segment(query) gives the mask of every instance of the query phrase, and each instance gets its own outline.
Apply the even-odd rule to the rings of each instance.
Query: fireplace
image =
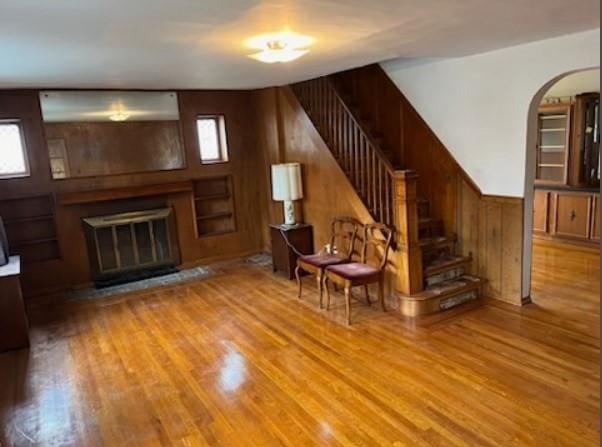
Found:
[[[127,282],[146,278],[176,271],[177,257],[178,250],[173,235],[172,212],[171,208],[162,208],[85,218],[83,219],[88,247],[88,253],[95,285],[99,287]]]

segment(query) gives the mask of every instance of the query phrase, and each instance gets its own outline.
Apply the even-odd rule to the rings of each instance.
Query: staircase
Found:
[[[455,254],[456,235],[446,233],[441,219],[431,216],[429,203],[427,199],[413,197],[412,192],[416,190],[413,172],[395,167],[393,154],[382,147],[382,136],[375,132],[370,122],[345,88],[330,77],[323,77],[291,85],[292,89],[314,125],[374,219],[397,228],[397,250],[404,251],[405,257],[399,264],[407,267],[405,271],[397,273],[402,277],[399,298],[402,315],[415,316],[439,312],[479,298],[484,279],[469,275],[472,258]]]

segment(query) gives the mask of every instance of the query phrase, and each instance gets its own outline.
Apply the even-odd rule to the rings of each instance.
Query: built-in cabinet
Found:
[[[232,176],[220,176],[200,179],[193,181],[195,217],[197,233],[197,237],[205,237],[219,235],[229,233],[236,231],[236,223],[234,209],[234,204],[232,180]]]
[[[538,139],[536,159],[533,230],[536,235],[567,240],[594,243],[599,242],[599,195],[596,190],[600,183],[599,172],[599,93],[585,93],[576,96],[569,102],[560,102],[541,106],[538,115]]]
[[[548,106],[540,108],[538,119],[538,135],[536,175],[536,183],[566,184],[568,179],[568,170],[571,129],[571,104],[564,104],[566,105]]]
[[[588,242],[599,242],[599,206],[600,194],[586,191],[537,189],[535,192],[533,229],[536,234],[549,237]]]

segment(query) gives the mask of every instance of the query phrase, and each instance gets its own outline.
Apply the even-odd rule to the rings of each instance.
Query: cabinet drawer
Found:
[[[554,233],[559,236],[583,239],[588,239],[590,231],[590,215],[592,195],[559,192],[555,194],[555,224]]]

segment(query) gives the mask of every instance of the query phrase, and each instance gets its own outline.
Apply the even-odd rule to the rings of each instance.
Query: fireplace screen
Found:
[[[86,229],[91,263],[95,271],[95,279],[100,279],[138,270],[142,270],[175,265],[175,255],[170,234],[170,224],[171,208],[149,210],[124,213],[83,219]]]

